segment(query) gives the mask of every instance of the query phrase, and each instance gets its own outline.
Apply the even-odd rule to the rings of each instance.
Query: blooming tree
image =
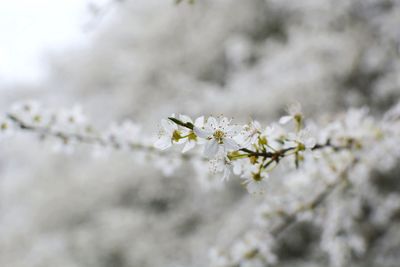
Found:
[[[399,0],[306,0],[300,1],[278,0],[218,1],[211,0],[193,1],[111,1],[92,5],[94,18],[84,30],[94,39],[86,46],[51,54],[48,78],[40,85],[1,85],[0,112],[0,266],[36,267],[47,266],[141,267],[160,266],[172,267],[329,266],[335,267],[358,266],[397,267],[400,260],[399,127],[400,70],[398,29],[400,9]],[[20,101],[34,98],[40,101]]]
[[[400,207],[399,195],[378,195],[368,175],[368,168],[392,168],[400,156],[400,150],[397,145],[400,135],[400,103],[388,111],[381,119],[372,117],[366,108],[350,110],[323,124],[308,120],[304,117],[299,103],[289,106],[287,115],[265,127],[255,120],[243,125],[235,124],[226,117],[202,116],[194,120],[186,115],[173,115],[161,121],[158,138],[146,136],[137,124],[128,121],[112,125],[105,131],[96,130],[79,108],[52,110],[44,108],[36,102],[16,103],[8,113],[3,115],[0,124],[1,136],[9,138],[13,135],[26,132],[36,135],[42,140],[53,142],[56,149],[71,153],[77,145],[84,144],[92,145],[96,154],[112,149],[127,150],[137,154],[137,158],[151,157],[164,174],[171,175],[185,160],[193,164],[204,184],[208,182],[208,188],[218,187],[232,176],[238,177],[249,193],[262,196],[265,202],[255,211],[254,222],[255,226],[228,247],[210,249],[210,266],[273,266],[279,259],[275,252],[275,245],[281,236],[294,222],[307,221],[323,228],[321,236],[321,249],[328,253],[332,266],[343,266],[352,255],[362,255],[366,250],[366,236],[355,228],[363,215],[362,203],[377,201],[387,206],[383,220],[388,220]],[[183,152],[165,151],[174,147],[181,147]]]

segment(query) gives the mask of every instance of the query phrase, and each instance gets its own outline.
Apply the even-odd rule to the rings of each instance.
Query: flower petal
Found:
[[[185,145],[182,151],[182,153],[184,153],[195,147],[195,144],[197,144],[193,141],[188,141]]]
[[[248,183],[246,187],[247,187],[248,192],[251,194],[260,194],[265,193],[266,190],[268,185],[264,180],[259,181],[255,181],[253,180]]]
[[[208,126],[215,130],[216,128],[217,130],[218,124],[218,123],[216,119],[216,118],[213,117],[209,117],[207,120],[207,126]]]
[[[290,132],[292,133],[289,133],[287,134],[287,138],[292,141],[294,141],[298,140],[298,137],[296,133]]]
[[[154,143],[154,147],[161,150],[164,150],[170,147],[171,147],[172,143],[170,138],[166,136],[163,136]]]
[[[219,148],[217,141],[213,139],[210,139],[206,144],[204,150],[204,155],[209,158],[210,158],[214,157],[217,153]]]
[[[291,104],[288,108],[288,110],[289,114],[294,115],[302,112],[302,107],[300,103],[299,102],[295,102]]]
[[[171,122],[164,119],[160,121],[162,126],[165,130],[168,135],[172,134],[174,130],[178,129],[176,125],[171,123]]]
[[[282,124],[286,124],[294,118],[291,116],[284,116],[280,118],[279,123]]]
[[[226,127],[226,131],[225,129],[226,134],[232,137],[233,137],[239,134],[243,129],[243,127],[238,125],[233,125]]]
[[[233,165],[232,163],[233,167],[233,173],[236,175],[240,175],[242,171],[242,167],[241,162],[240,163],[238,159],[237,161],[234,161]]]
[[[238,150],[240,147],[239,146],[233,139],[229,138],[225,138],[223,141],[224,148],[227,150]]]
[[[192,119],[188,116],[186,115],[179,115],[179,118],[182,122],[186,123],[188,122],[193,123]]]
[[[218,125],[218,127],[222,129],[226,129],[228,126],[231,120],[227,119],[229,118],[223,117],[222,117],[219,122]]]
[[[194,123],[195,126],[198,127],[203,127],[204,125],[204,116],[200,116],[202,117],[197,118]]]
[[[311,137],[310,137],[305,140],[305,144],[306,148],[312,149],[310,148],[312,148],[316,145],[316,141],[315,138]]]
[[[194,127],[193,132],[194,130],[194,132],[198,137],[206,139],[207,138],[211,136],[212,136],[213,132],[212,132],[207,129],[203,129],[198,127]]]
[[[253,122],[252,120],[253,127],[258,130],[261,131],[261,126],[260,122],[259,122],[255,120]]]
[[[230,168],[227,166],[225,166],[223,173],[222,180],[225,181],[229,180],[229,179],[231,172]]]

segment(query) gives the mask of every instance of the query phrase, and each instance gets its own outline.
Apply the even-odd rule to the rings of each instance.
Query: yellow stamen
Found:
[[[174,130],[173,134],[172,135],[172,140],[176,142],[178,142],[181,138],[180,132],[178,130]]]
[[[197,139],[197,137],[195,133],[193,132],[189,132],[191,133],[187,136],[189,141],[190,140],[196,141]]]
[[[217,141],[220,144],[224,143],[223,142],[224,137],[225,139],[225,134],[224,132],[220,130],[216,130],[213,135],[213,136]]]
[[[258,182],[262,180],[263,179],[260,173],[259,172],[257,173],[252,173],[253,179],[254,180]]]

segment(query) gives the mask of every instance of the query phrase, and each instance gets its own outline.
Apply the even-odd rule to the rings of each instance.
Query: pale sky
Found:
[[[0,83],[27,82],[35,82],[39,81],[44,77],[43,58],[46,53],[51,52],[55,52],[69,46],[79,46],[86,42],[89,37],[82,30],[84,24],[87,20],[89,15],[87,8],[88,0],[0,0]]]

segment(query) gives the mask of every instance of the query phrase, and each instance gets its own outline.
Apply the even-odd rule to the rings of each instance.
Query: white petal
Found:
[[[207,120],[207,126],[211,127],[212,129],[216,129],[218,125],[218,123],[216,119],[217,118],[211,117],[210,116]]]
[[[247,136],[242,135],[238,135],[234,137],[233,136],[233,140],[242,147],[246,147],[248,145],[247,142],[248,144],[247,140]]]
[[[179,145],[184,143],[187,141],[185,140],[187,139],[184,138],[180,139],[177,141],[174,140],[173,143],[175,144],[179,144]]]
[[[197,127],[203,127],[204,125],[204,116],[200,116],[202,117],[197,118],[195,121],[194,125]]]
[[[294,141],[288,141],[284,143],[284,147],[286,148],[290,148],[297,147],[298,144]]]
[[[185,115],[179,115],[179,119],[185,123],[189,122],[192,123],[194,122],[192,120],[189,116]]]
[[[164,150],[170,147],[171,147],[172,143],[170,138],[166,136],[159,138],[154,144],[154,147],[161,150]]]
[[[230,120],[228,118],[224,117],[222,118],[221,118],[218,124],[219,128],[226,129],[228,126],[230,122]]]
[[[247,189],[249,193],[254,194],[260,194],[264,193],[267,188],[267,183],[263,180],[261,181],[252,181],[247,184]]]
[[[198,127],[194,127],[193,132],[194,130],[194,132],[198,137],[206,139],[207,138],[209,137],[214,133],[212,132],[207,129],[203,129]]]
[[[284,116],[280,118],[279,123],[282,124],[286,124],[294,118],[291,116]]]
[[[274,125],[270,126],[267,126],[263,133],[267,136],[267,138],[272,135],[273,135],[273,134],[275,131],[276,130]]]
[[[249,141],[249,145],[252,145],[257,143],[258,141],[259,135],[253,135]]]
[[[252,123],[255,129],[257,129],[257,130],[261,131],[261,124],[257,121],[253,121]]]
[[[207,142],[204,149],[204,155],[209,158],[210,158],[214,157],[217,153],[219,148],[218,144],[216,140],[212,139]]]
[[[230,126],[228,126],[225,131],[227,135],[231,136],[232,137],[238,135],[242,130],[242,126],[234,125]]]
[[[289,132],[287,136],[288,138],[288,139],[293,141],[298,140],[297,134],[296,134],[292,132],[290,134]]]
[[[196,141],[197,144],[200,145],[204,145],[208,140],[209,139],[198,138]]]
[[[225,167],[224,170],[222,180],[225,181],[229,180],[229,179],[231,172],[229,168],[230,167]]]
[[[223,141],[224,148],[227,150],[237,150],[239,149],[239,145],[232,139],[228,138],[225,138]]]
[[[310,148],[312,148],[316,145],[316,141],[315,138],[309,137],[311,138],[307,138],[305,141],[305,144],[306,148],[312,149]]]
[[[301,113],[302,109],[301,104],[298,102],[294,102],[296,103],[292,103],[288,108],[289,114],[294,115],[300,113]]]
[[[167,134],[172,134],[174,130],[178,129],[176,125],[171,123],[171,122],[164,119],[162,121],[161,119],[161,124],[165,130]]]
[[[188,141],[185,145],[182,151],[182,153],[184,153],[195,147],[195,144],[197,144],[193,141]]]
[[[236,164],[236,161],[233,165],[233,173],[236,175],[240,175],[242,171],[242,169],[241,162],[237,162]]]

